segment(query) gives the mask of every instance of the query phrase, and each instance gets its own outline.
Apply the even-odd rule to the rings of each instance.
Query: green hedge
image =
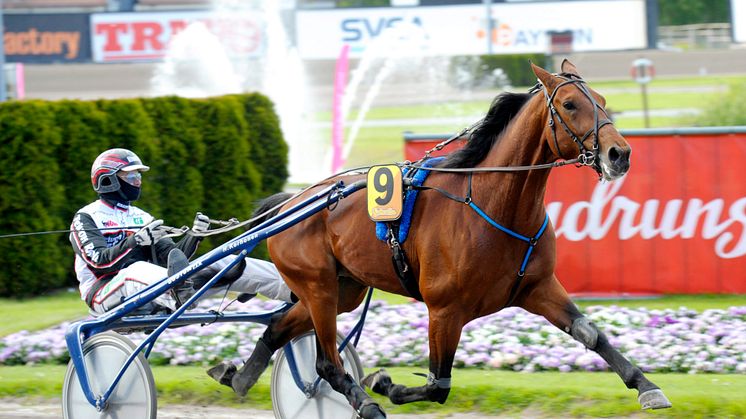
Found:
[[[143,195],[136,204],[172,226],[191,225],[195,212],[200,211],[215,219],[249,218],[256,200],[280,190],[287,179],[287,150],[272,103],[259,93],[204,99],[187,99],[176,97],[140,99],[85,101],[27,101],[0,103],[0,234],[68,229],[74,212],[97,198],[90,185],[90,167],[96,156],[107,148],[120,147],[132,149],[153,169],[144,175]],[[0,297],[22,297],[36,295],[55,288],[77,285],[72,268],[73,254],[66,233],[0,239]],[[200,248],[203,252],[237,234],[229,234],[206,241]]]

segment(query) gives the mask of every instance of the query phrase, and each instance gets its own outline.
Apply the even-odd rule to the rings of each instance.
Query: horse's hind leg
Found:
[[[592,350],[599,354],[620,377],[628,388],[638,390],[638,399],[643,409],[657,409],[671,407],[671,403],[659,388],[645,377],[642,371],[612,347],[604,333],[600,330],[584,316],[579,311],[555,276],[540,282],[517,298],[516,305],[520,306],[533,313],[542,315],[553,324]]]
[[[375,392],[386,396],[395,404],[402,404],[419,401],[435,401],[444,404],[449,394],[451,385],[451,372],[455,354],[459,341],[462,328],[464,323],[457,314],[447,310],[438,310],[431,308],[429,315],[430,374],[428,376],[426,385],[417,387],[408,387],[393,383],[390,376],[383,369],[369,375],[363,379],[363,384],[369,387]]]
[[[248,391],[258,380],[269,364],[271,357],[275,351],[285,345],[291,338],[311,329],[312,325],[310,315],[302,304],[296,304],[289,312],[274,315],[269,324],[257,342],[254,350],[249,358],[239,370],[232,363],[224,362],[208,370],[208,374],[217,381],[224,385],[231,387],[239,396],[244,396]]]

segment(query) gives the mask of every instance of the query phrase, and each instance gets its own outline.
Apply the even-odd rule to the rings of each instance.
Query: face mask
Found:
[[[133,186],[126,182],[120,182],[120,195],[128,201],[134,201],[139,199],[141,192],[141,188]]]

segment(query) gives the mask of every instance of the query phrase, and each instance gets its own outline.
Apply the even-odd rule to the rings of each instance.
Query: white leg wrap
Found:
[[[573,321],[571,329],[571,334],[573,338],[584,344],[587,348],[592,349],[596,347],[598,336],[598,329],[585,317],[579,317]]]

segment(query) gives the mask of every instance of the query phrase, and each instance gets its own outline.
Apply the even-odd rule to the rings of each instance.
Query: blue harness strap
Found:
[[[545,219],[536,235],[530,238],[515,232],[501,225],[492,219],[482,210],[478,206],[472,202],[468,204],[473,210],[494,227],[517,239],[528,243],[529,245],[518,273],[519,277],[524,275],[526,266],[529,260],[531,254],[534,248],[543,234],[548,224],[549,218],[548,214],[545,215]]]
[[[506,306],[510,305],[513,301],[517,293],[525,273],[525,271],[531,255],[535,247],[545,231],[549,221],[549,217],[548,213],[546,214],[543,222],[539,230],[534,236],[530,238],[515,232],[501,225],[492,219],[482,210],[475,204],[471,201],[467,204],[479,215],[494,227],[517,239],[528,243],[528,247],[525,254],[518,272],[516,280],[511,288],[510,294],[506,304]]]
[[[398,231],[399,231],[397,239],[401,245],[408,238],[408,232],[410,228],[412,215],[417,196],[419,191],[416,187],[422,186],[427,177],[432,172],[423,168],[432,167],[442,161],[444,157],[439,157],[426,160],[422,164],[423,169],[416,169],[411,179],[411,184],[412,188],[406,189],[402,211],[402,215],[399,221]],[[388,227],[386,222],[376,222],[376,235],[379,240],[386,241],[387,239]],[[403,171],[405,178],[411,169],[406,168]]]

